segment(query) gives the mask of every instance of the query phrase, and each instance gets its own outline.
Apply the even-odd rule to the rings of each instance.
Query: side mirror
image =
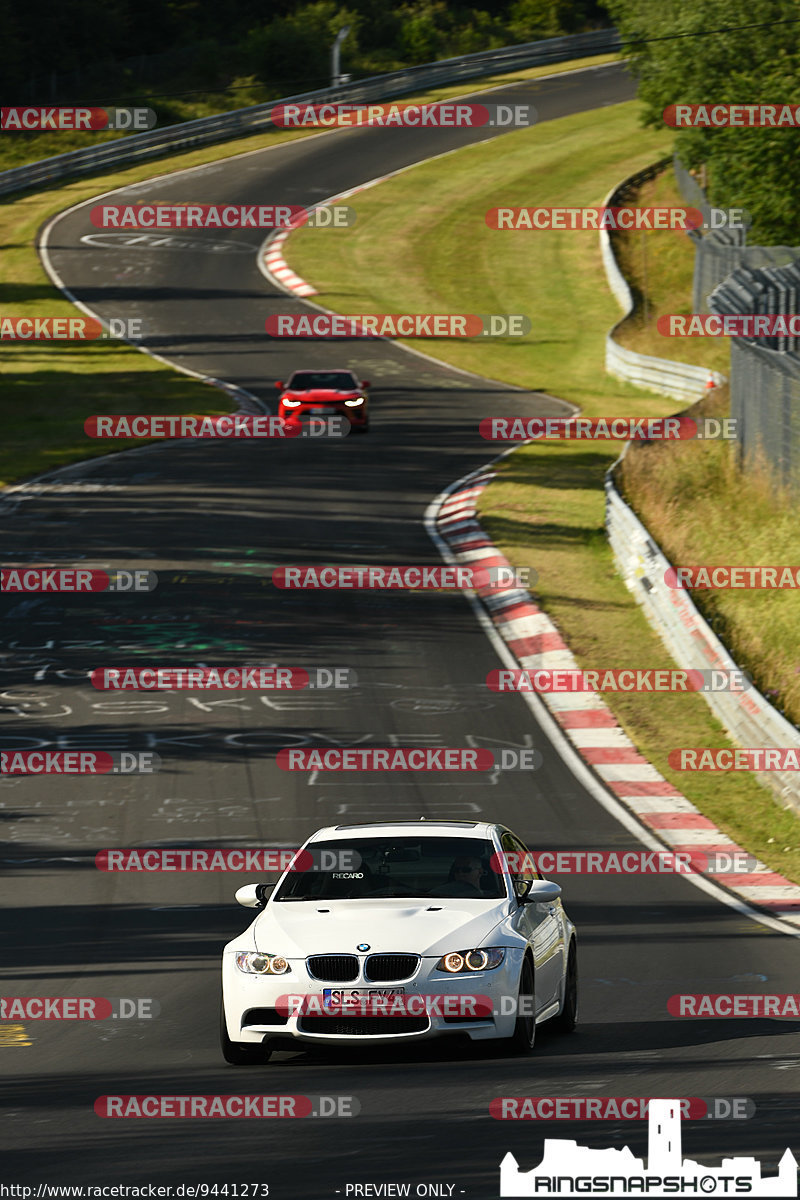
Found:
[[[238,889],[235,894],[236,901],[242,906],[261,910],[265,908],[268,898],[275,885],[262,883],[246,885]]]
[[[362,380],[360,386],[365,389],[370,387],[371,385],[371,381],[367,380]]]
[[[526,881],[528,885],[522,895],[518,897],[522,903],[552,903],[562,895],[562,888],[554,882],[543,880]]]
[[[276,380],[274,385],[278,389],[283,389],[284,385],[284,381],[280,380]]]

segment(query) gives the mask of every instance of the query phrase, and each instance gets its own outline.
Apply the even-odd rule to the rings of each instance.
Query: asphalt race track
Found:
[[[253,254],[88,245],[89,205],[59,219],[48,240],[52,264],[72,293],[101,315],[143,317],[149,347],[172,362],[246,388],[275,408],[274,381],[299,366],[351,365],[373,384],[370,435],[321,442],[172,442],[112,456],[63,475],[57,487],[31,492],[3,517],[4,560],[147,567],[160,575],[157,592],[135,596],[2,596],[2,746],[155,750],[163,764],[155,775],[0,780],[5,928],[1,966],[4,995],[147,997],[159,1006],[153,1019],[26,1023],[29,1045],[2,1046],[3,1175],[13,1183],[269,1183],[270,1197],[332,1199],[353,1183],[454,1184],[453,1196],[495,1197],[500,1159],[510,1149],[526,1169],[539,1161],[544,1135],[646,1153],[646,1124],[495,1122],[488,1113],[493,1097],[535,1095],[749,1097],[758,1110],[752,1120],[683,1123],[683,1152],[716,1166],[723,1155],[755,1155],[769,1174],[797,1132],[792,1077],[800,1063],[796,1022],[772,1020],[676,1020],[667,1014],[667,998],[677,992],[796,991],[799,945],[677,877],[564,877],[565,905],[580,934],[582,1020],[574,1037],[541,1036],[531,1060],[456,1042],[383,1051],[280,1051],[266,1067],[226,1067],[217,1046],[219,949],[249,921],[232,892],[258,876],[223,874],[106,874],[94,868],[101,847],[295,846],[320,825],[416,816],[500,819],[537,848],[630,848],[640,844],[578,784],[519,696],[490,694],[483,681],[500,660],[464,596],[441,593],[281,592],[269,582],[273,566],[296,563],[439,563],[422,516],[434,496],[495,453],[477,434],[478,421],[499,407],[524,415],[564,413],[560,402],[454,372],[384,342],[284,343],[263,336],[265,317],[304,306],[271,288],[254,264],[259,235],[237,230],[224,237],[252,245]],[[418,160],[494,135],[495,130],[343,130],[141,184],[115,198],[311,204]],[[537,746],[542,769],[493,775],[310,776],[279,770],[274,755],[284,745]],[[101,693],[89,685],[84,672],[105,665],[198,665],[351,666],[360,685],[338,693]],[[233,1094],[355,1095],[362,1109],[358,1118],[270,1121],[103,1120],[92,1109],[104,1094]],[[633,97],[633,85],[619,65],[494,91],[491,100],[532,101],[544,120]]]

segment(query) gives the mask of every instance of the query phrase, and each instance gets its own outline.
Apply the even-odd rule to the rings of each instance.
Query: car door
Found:
[[[515,926],[531,945],[534,957],[536,1005],[537,1013],[557,999],[564,967],[564,949],[557,902],[537,903],[521,903],[514,917]],[[501,841],[503,850],[508,856],[515,893],[520,896],[524,891],[527,882],[543,878],[533,864],[533,856],[518,837],[507,831],[502,834]]]

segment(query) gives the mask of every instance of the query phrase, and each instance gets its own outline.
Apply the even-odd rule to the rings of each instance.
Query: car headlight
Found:
[[[435,969],[451,974],[475,972],[495,969],[501,965],[505,956],[505,950],[501,948],[485,948],[459,951],[446,954],[437,962]]]
[[[353,407],[361,405],[365,402],[365,397],[361,396],[353,399],[344,400],[345,406]]]
[[[235,956],[236,965],[242,972],[263,975],[282,975],[290,972],[290,966],[288,962],[283,956],[256,952],[237,952]]]
[[[285,397],[281,397],[281,403],[288,407],[297,407],[301,405],[302,401],[296,400],[292,400]]]

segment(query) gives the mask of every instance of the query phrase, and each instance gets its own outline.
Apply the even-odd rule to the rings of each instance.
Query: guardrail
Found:
[[[466,79],[620,50],[622,42],[616,30],[610,29],[532,42],[406,68],[334,88],[319,89],[220,114],[117,139],[48,158],[0,173],[0,194],[8,194],[71,177],[96,173],[113,166],[144,161],[180,151],[246,136],[273,127],[270,113],[277,104],[334,100],[338,103],[360,103],[380,100]]]
[[[615,463],[606,474],[606,531],[615,560],[625,583],[669,652],[682,669],[705,669],[736,670],[738,665],[698,611],[686,589],[672,589],[664,581],[665,573],[671,565],[644,525],[619,494],[614,482]],[[800,752],[800,731],[775,709],[754,686],[743,692],[702,693],[712,710],[735,741],[745,747],[796,747]],[[800,813],[800,779],[797,772],[760,772],[759,779],[773,790],[782,801]]]
[[[703,395],[707,383],[711,378],[717,387],[727,381],[725,376],[702,367],[638,353],[623,346],[613,336],[634,310],[635,304],[633,294],[616,261],[611,236],[606,229],[600,232],[601,251],[608,283],[624,314],[607,335],[605,353],[605,368],[608,374],[640,387],[684,401],[695,401]],[[615,186],[603,202],[604,207],[621,206],[631,192],[663,170],[673,160],[669,157],[658,161],[624,180]]]

